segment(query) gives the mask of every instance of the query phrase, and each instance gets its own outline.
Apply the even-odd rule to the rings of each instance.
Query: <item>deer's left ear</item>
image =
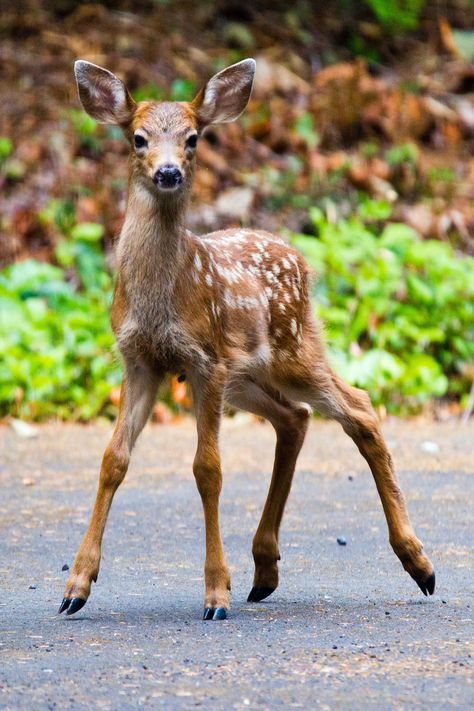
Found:
[[[191,105],[195,112],[201,127],[211,124],[231,122],[238,118],[247,106],[250,97],[256,66],[255,59],[246,59],[223,70],[212,77],[195,98]]]

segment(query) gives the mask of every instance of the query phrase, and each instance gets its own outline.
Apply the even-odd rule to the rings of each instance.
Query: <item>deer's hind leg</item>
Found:
[[[347,434],[352,438],[371,469],[386,517],[389,533],[389,541],[404,568],[416,582],[425,595],[433,594],[435,586],[435,574],[430,560],[423,552],[423,546],[416,536],[409,518],[404,497],[399,485],[391,457],[383,437],[379,423],[366,392],[350,386],[334,373],[324,359],[318,359],[317,367],[300,362],[294,370],[283,391],[308,403],[322,414],[339,422]]]
[[[232,385],[226,397],[230,403],[242,409],[249,411],[270,421],[276,432],[277,438],[273,471],[269,490],[260,521],[253,540],[252,552],[255,564],[255,570],[253,586],[248,597],[248,602],[258,602],[269,596],[278,587],[278,561],[280,557],[278,543],[279,529],[285,506],[291,487],[297,458],[305,437],[310,411],[306,406],[298,405],[287,400],[274,391],[262,388],[251,380],[243,380]]]

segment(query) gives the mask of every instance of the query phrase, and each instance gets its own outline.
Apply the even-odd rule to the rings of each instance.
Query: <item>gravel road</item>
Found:
[[[221,502],[223,539],[232,576],[232,607],[228,621],[202,622],[203,520],[191,469],[196,439],[192,419],[173,425],[147,427],[136,448],[127,479],[116,495],[105,537],[100,577],[86,606],[73,618],[56,615],[68,571],[85,528],[94,496],[100,458],[111,431],[109,425],[81,426],[50,425],[39,428],[37,439],[23,439],[6,426],[0,427],[0,709],[9,709],[267,709],[474,709],[473,660],[474,612],[474,426],[454,423],[389,422],[384,426],[416,530],[435,566],[438,588],[433,598],[425,598],[388,548],[386,526],[371,475],[352,442],[333,423],[315,422],[311,427],[300,459],[281,534],[280,588],[260,605],[245,602],[253,577],[251,543],[269,482],[274,442],[272,429],[242,416],[224,423],[222,438],[224,486]],[[340,536],[347,538],[347,546],[337,545]]]

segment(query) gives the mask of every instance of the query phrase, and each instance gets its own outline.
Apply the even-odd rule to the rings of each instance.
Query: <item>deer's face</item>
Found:
[[[255,69],[255,60],[246,59],[220,72],[211,78],[191,102],[135,102],[123,82],[107,70],[82,60],[76,61],[74,68],[81,102],[86,112],[99,122],[120,125],[131,144],[132,156],[132,177],[144,180],[148,186],[162,193],[173,193],[189,187],[192,177],[195,154],[198,138],[203,129],[210,124],[230,122],[236,119],[246,107],[250,96]]]
[[[130,129],[130,138],[132,145],[134,171],[146,180],[152,182],[159,191],[172,192],[188,187],[191,182],[200,127],[196,116],[189,103],[141,102],[133,113]]]

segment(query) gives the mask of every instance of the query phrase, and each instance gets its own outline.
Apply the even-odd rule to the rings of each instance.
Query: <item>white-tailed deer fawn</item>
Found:
[[[198,237],[185,229],[185,212],[192,182],[198,138],[207,125],[235,121],[248,104],[255,70],[255,60],[246,59],[216,74],[191,102],[134,102],[122,81],[106,70],[85,61],[76,61],[75,70],[80,99],[86,111],[99,122],[119,124],[130,144],[128,203],[118,246],[118,274],[111,321],[125,365],[118,421],[102,462],[98,491],[89,527],[77,553],[59,611],[73,614],[83,607],[99,571],[103,533],[113,496],[126,474],[132,447],[149,417],[159,385],[166,373],[185,374],[192,389],[197,421],[198,443],[193,469],[204,510],[206,541],[204,619],[220,620],[228,616],[230,581],[220,536],[218,508],[221,480],[218,436],[224,400],[269,420],[276,431],[276,453],[269,493],[253,543],[255,577],[248,601],[261,601],[278,587],[278,533],[297,458],[307,430],[310,406],[340,423],[370,465],[387,519],[390,543],[403,565],[425,594],[434,592],[435,578],[432,566],[414,532],[384,439],[367,394],[344,383],[328,366],[320,331],[314,320],[308,292],[308,269],[300,255],[277,237],[260,230],[232,229]]]

